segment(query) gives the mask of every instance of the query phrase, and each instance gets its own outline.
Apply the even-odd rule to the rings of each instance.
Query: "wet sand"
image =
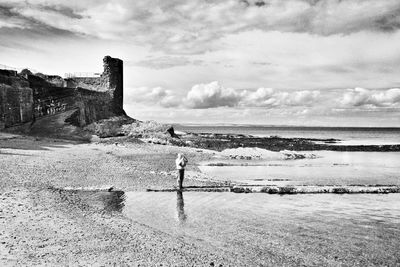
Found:
[[[193,149],[135,143],[94,143],[86,144],[74,142],[0,134],[0,266],[65,265],[85,265],[152,266],[156,264],[184,266],[193,265],[233,265],[240,264],[241,260],[215,246],[189,239],[177,238],[123,216],[118,210],[89,205],[76,195],[48,188],[81,187],[103,188],[110,186],[126,191],[143,191],[149,187],[161,188],[175,185],[174,159],[178,151],[186,154],[192,163],[209,158],[210,154]],[[194,186],[211,185],[216,183],[186,179],[185,184]],[[197,168],[193,164],[188,167],[188,171],[197,172]]]

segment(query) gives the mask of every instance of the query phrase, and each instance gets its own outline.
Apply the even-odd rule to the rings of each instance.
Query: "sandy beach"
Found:
[[[0,180],[1,186],[0,231],[0,266],[29,265],[84,265],[99,266],[116,264],[120,266],[129,265],[176,265],[180,266],[201,265],[237,264],[241,261],[213,245],[204,246],[201,242],[176,238],[126,218],[119,213],[91,206],[71,194],[48,188],[105,188],[111,186],[119,190],[144,191],[149,187],[154,188],[171,187],[175,185],[174,159],[178,151],[186,154],[191,161],[188,171],[197,171],[194,162],[211,157],[208,153],[198,152],[194,149],[136,143],[89,143],[83,144],[66,141],[2,134],[0,142]],[[212,184],[193,180],[189,178],[185,181],[185,186]]]

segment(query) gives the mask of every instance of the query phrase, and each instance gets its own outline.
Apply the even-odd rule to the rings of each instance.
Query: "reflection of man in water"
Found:
[[[104,210],[109,211],[116,211],[121,212],[123,207],[124,207],[125,195],[124,191],[113,191],[111,192],[99,192],[100,198],[102,201],[104,205]]]
[[[177,191],[177,213],[179,222],[183,224],[186,221],[187,217],[184,210],[184,201],[182,191]]]

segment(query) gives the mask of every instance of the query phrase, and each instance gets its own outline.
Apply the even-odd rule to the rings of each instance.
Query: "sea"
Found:
[[[272,126],[250,125],[210,125],[188,124],[175,124],[174,127],[177,131],[199,133],[239,134],[244,134],[262,137],[276,136],[286,138],[308,138],[327,139],[332,138],[341,140],[337,144],[346,145],[377,145],[400,144],[400,128],[353,127],[312,127],[290,126]]]
[[[227,192],[126,192],[122,212],[128,218],[181,239],[204,244],[230,253],[250,266],[400,266],[400,194],[343,194],[273,195],[260,193],[242,194]],[[240,160],[230,161],[216,154],[215,159],[200,164],[199,170],[217,179],[230,181],[241,184],[266,184],[277,183],[301,185],[400,185],[400,152],[348,152],[326,151],[300,151],[307,156],[303,159],[289,159],[281,156],[288,152],[265,153],[267,158],[256,160]],[[268,136],[341,139],[338,145],[354,144],[359,145],[369,145],[400,144],[400,128],[353,128],[246,126],[173,125],[179,132],[248,134],[258,136]]]
[[[285,185],[289,184],[298,185],[378,185],[400,185],[400,152],[349,152],[327,151],[301,151],[299,153],[307,156],[301,160],[289,160],[283,157],[270,157],[264,160],[256,161],[243,160],[239,161],[229,161],[219,158],[203,163],[199,167],[202,172],[219,179],[249,184],[270,184],[272,180],[281,180],[280,184]],[[221,125],[217,126],[201,125],[175,125],[176,130],[183,132],[206,133],[235,134],[244,134],[263,137],[274,136],[289,138],[307,138],[328,139],[332,138],[340,140],[334,145],[383,145],[400,144],[400,128],[370,128],[340,127],[309,127],[241,125]]]

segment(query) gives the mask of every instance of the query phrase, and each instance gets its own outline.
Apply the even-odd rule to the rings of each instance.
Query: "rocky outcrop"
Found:
[[[298,151],[315,151],[319,150],[342,151],[357,151],[380,152],[391,152],[400,151],[400,144],[386,145],[337,145],[336,142],[341,140],[331,139],[299,138],[287,138],[274,136],[268,137],[259,137],[255,136],[238,134],[194,133],[186,133],[185,135],[180,137],[183,142],[189,146],[199,148],[220,151],[237,148],[256,148],[279,152],[283,150]],[[291,155],[286,152],[285,158],[302,158],[302,155]]]

